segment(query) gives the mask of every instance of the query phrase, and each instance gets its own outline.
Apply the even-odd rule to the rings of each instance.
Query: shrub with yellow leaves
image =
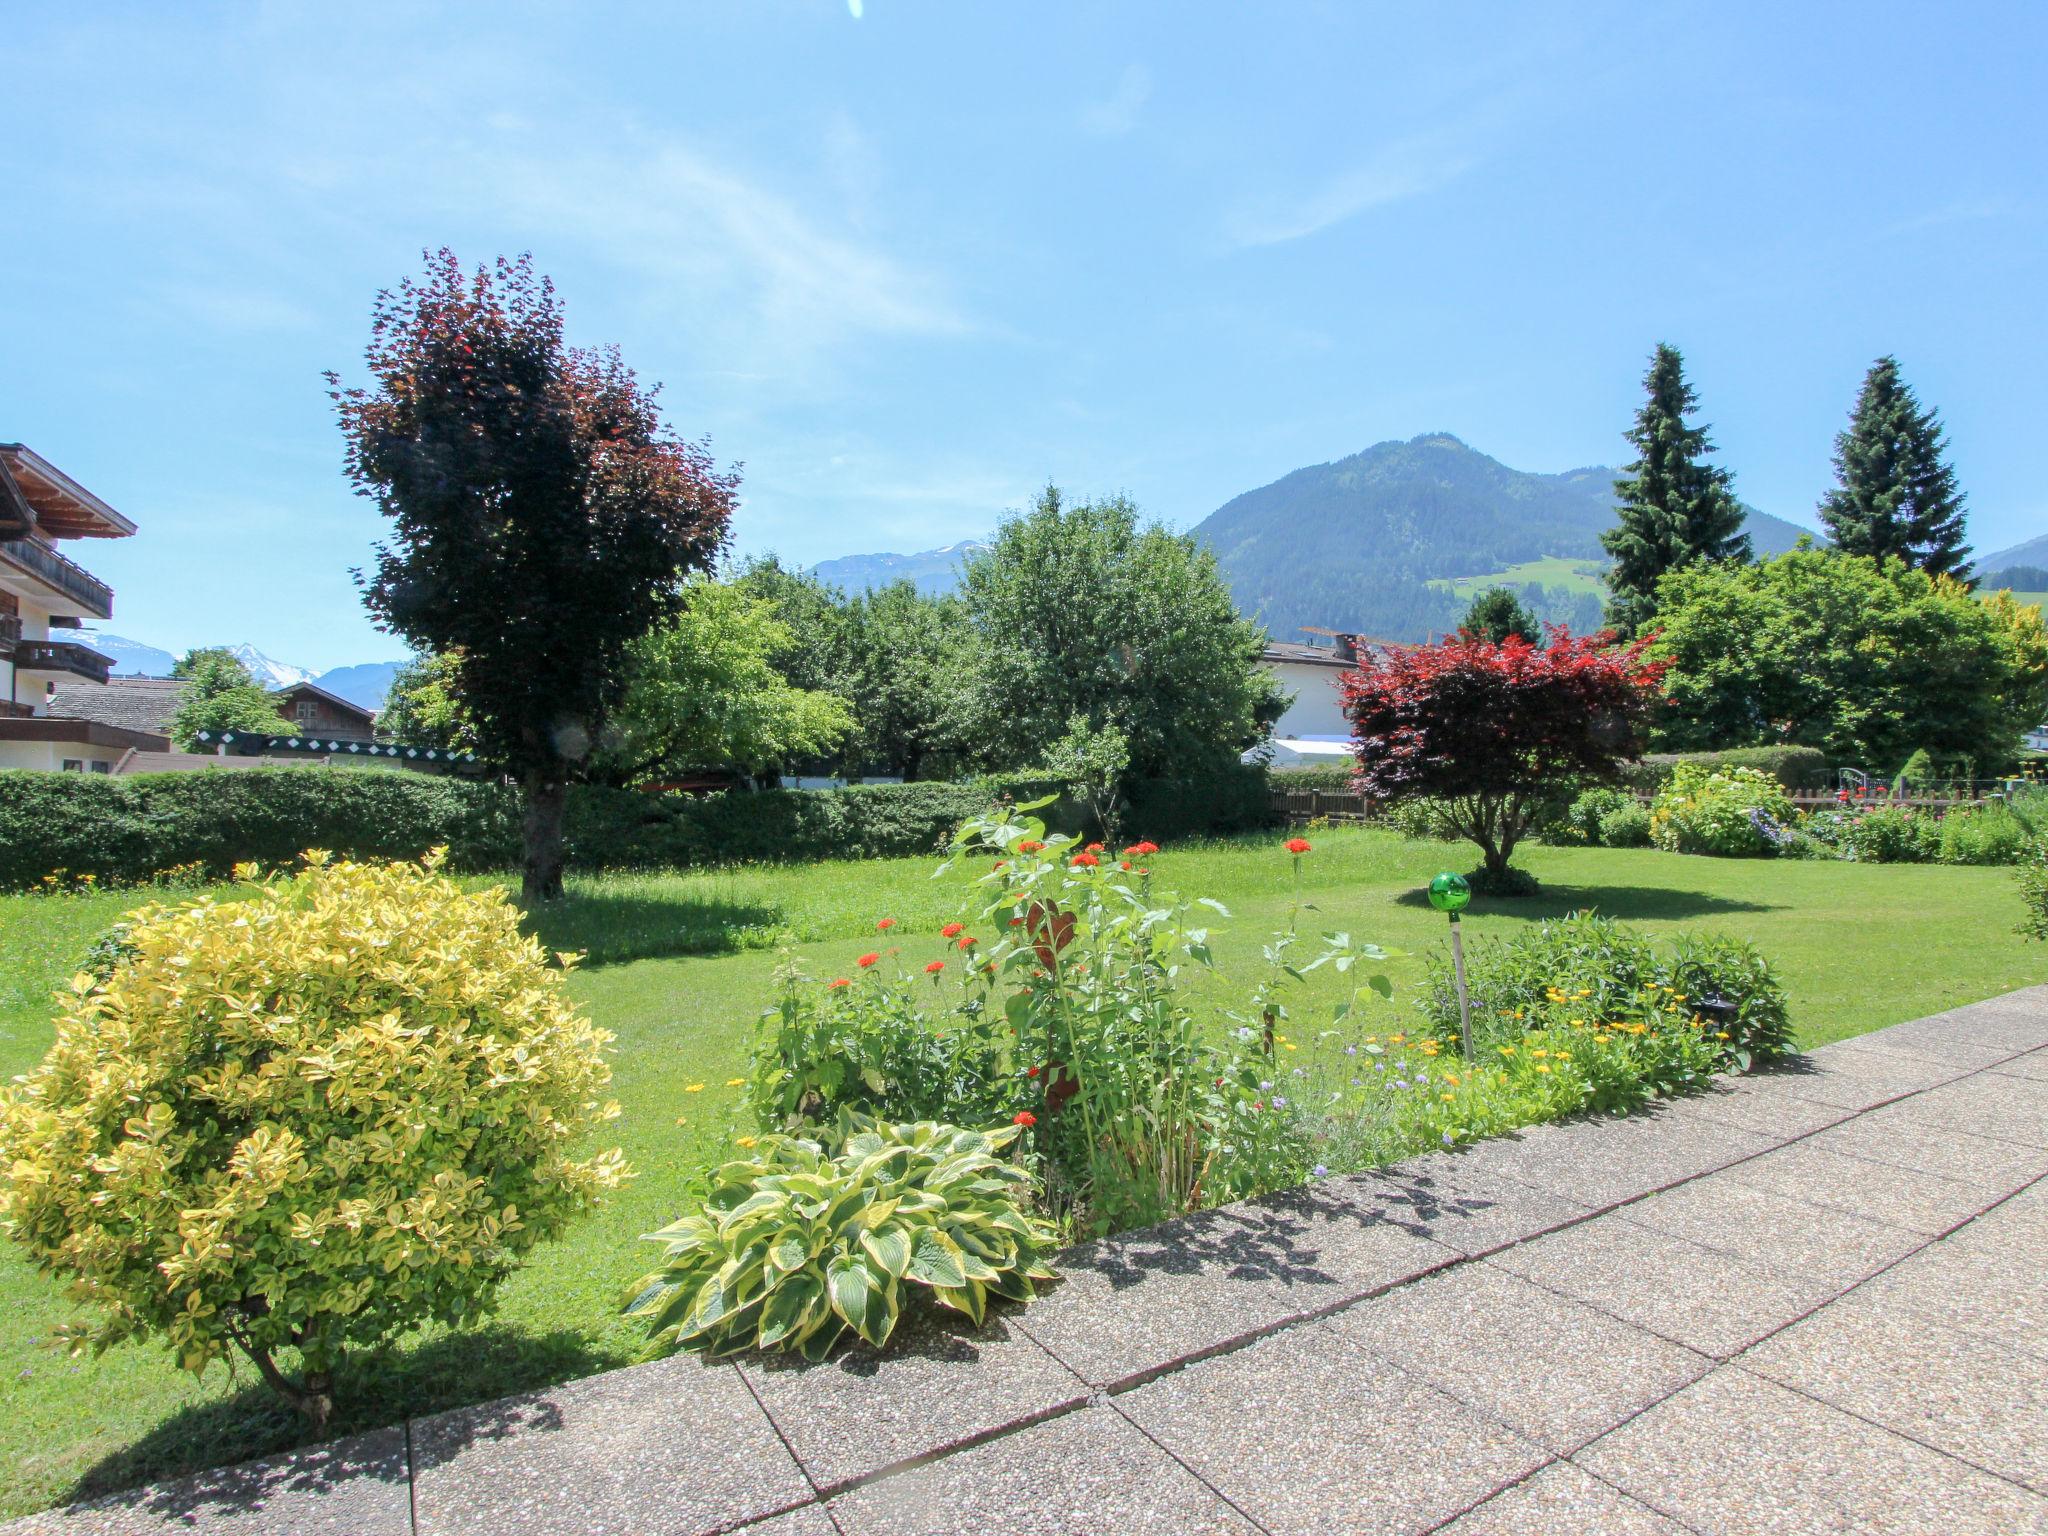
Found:
[[[499,1284],[525,1253],[628,1176],[618,1150],[574,1160],[570,1151],[618,1109],[606,1099],[608,1035],[581,1015],[501,890],[469,894],[439,873],[439,850],[422,864],[335,862],[315,851],[297,875],[272,878],[235,899],[149,905],[131,915],[119,957],[100,975],[80,974],[60,1001],[55,1042],[39,1067],[0,1092],[0,1219],[41,1268],[68,1278],[83,1315],[62,1331],[75,1350],[156,1336],[195,1374],[237,1347],[270,1385],[318,1424],[331,1411],[334,1369],[346,1349],[371,1347],[419,1323],[465,1324],[489,1312]]]

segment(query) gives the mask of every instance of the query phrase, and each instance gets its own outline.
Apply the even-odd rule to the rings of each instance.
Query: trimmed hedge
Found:
[[[111,882],[143,882],[156,872],[194,863],[221,874],[240,861],[283,864],[313,846],[351,857],[410,858],[437,844],[448,844],[450,867],[460,871],[507,869],[520,862],[520,818],[517,794],[507,786],[400,772],[341,772],[315,765],[118,777],[16,770],[0,771],[0,889],[26,889],[55,871]],[[1061,789],[1045,775],[1010,775],[974,781],[875,785],[838,790],[737,792],[692,799],[596,786],[572,788],[566,816],[567,861],[572,869],[682,867],[794,860],[914,855],[935,851],[958,823],[1003,797],[1026,802]],[[1248,769],[1202,779],[1143,784],[1133,794],[1126,822],[1135,834],[1160,839],[1262,826],[1271,818],[1263,773]],[[1079,830],[1084,813],[1064,796],[1047,820]]]
[[[1697,763],[1711,770],[1744,767],[1763,770],[1789,791],[1826,788],[1829,781],[1829,759],[1820,749],[1797,746],[1774,746],[1713,751],[1646,755],[1641,761],[1623,766],[1624,781],[1629,789],[1653,794],[1670,780],[1679,763]]]

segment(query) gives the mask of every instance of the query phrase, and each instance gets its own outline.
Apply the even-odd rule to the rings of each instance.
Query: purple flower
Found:
[[[1288,1101],[1284,1096],[1277,1094],[1273,1096],[1272,1102],[1275,1109],[1283,1109],[1287,1106]]]
[[[1320,1179],[1327,1177],[1329,1173],[1327,1165],[1319,1163],[1312,1170],[1313,1177]]]

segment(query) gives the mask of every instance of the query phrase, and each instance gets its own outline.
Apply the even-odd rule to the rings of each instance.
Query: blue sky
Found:
[[[932,546],[984,531],[1050,477],[1081,494],[1120,490],[1182,527],[1244,490],[1387,438],[1445,429],[1522,469],[1617,462],[1651,344],[1681,345],[1740,494],[1763,509],[1808,522],[1862,370],[1887,350],[1946,419],[1981,551],[2048,531],[2040,423],[2048,416],[2047,123],[2039,83],[2048,15],[2039,5],[1417,5],[1363,4],[1007,6],[838,0],[737,0],[723,5],[12,5],[1,40],[0,150],[12,218],[1,247],[0,440],[24,439],[137,520],[141,536],[83,553],[118,589],[116,631],[173,648],[235,638],[315,669],[403,653],[366,622],[350,582],[381,522],[346,486],[322,369],[358,373],[372,295],[444,242],[471,261],[528,249],[564,293],[574,340],[619,343],[683,429],[746,467],[736,546],[797,559]]]

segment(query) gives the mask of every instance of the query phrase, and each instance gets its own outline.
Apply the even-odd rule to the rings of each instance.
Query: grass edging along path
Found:
[[[541,921],[549,945],[592,952],[571,984],[597,1020],[618,1034],[615,1089],[626,1113],[613,1129],[640,1176],[617,1201],[538,1254],[506,1288],[500,1317],[481,1331],[419,1340],[344,1373],[338,1433],[625,1364],[638,1344],[637,1330],[616,1318],[617,1287],[646,1266],[633,1238],[677,1215],[687,1174],[725,1153],[755,1017],[770,998],[776,943],[788,940],[814,972],[835,976],[873,942],[877,917],[896,917],[895,937],[915,945],[951,916],[956,886],[931,881],[929,859],[574,880],[570,899]],[[1466,928],[1470,942],[1587,906],[1660,932],[1707,926],[1755,940],[1782,971],[1803,1045],[1812,1045],[1929,1014],[2041,980],[2044,958],[2012,932],[2020,910],[2007,869],[1716,860],[1647,851],[1532,848],[1521,858],[1548,887],[1537,901],[1475,905]],[[298,1429],[247,1371],[194,1384],[157,1349],[130,1347],[96,1360],[70,1361],[42,1345],[67,1308],[57,1283],[28,1269],[10,1245],[0,1245],[0,1515],[269,1452],[294,1442]],[[1419,894],[1430,873],[1470,863],[1461,846],[1412,842],[1382,831],[1346,829],[1315,833],[1303,879],[1323,925],[1409,952],[1390,968],[1399,989],[1386,1016],[1409,1018],[1422,952],[1443,941],[1444,923]],[[75,969],[87,945],[147,893],[105,892],[83,897],[0,897],[0,1073],[12,1076],[37,1060],[49,1041],[48,993]],[[1169,850],[1153,862],[1161,884],[1222,900],[1234,913],[1215,940],[1222,975],[1202,984],[1217,1006],[1242,998],[1261,936],[1284,924],[1292,871],[1275,835]],[[1295,1003],[1294,1033],[1307,1047],[1341,983],[1325,970]]]

